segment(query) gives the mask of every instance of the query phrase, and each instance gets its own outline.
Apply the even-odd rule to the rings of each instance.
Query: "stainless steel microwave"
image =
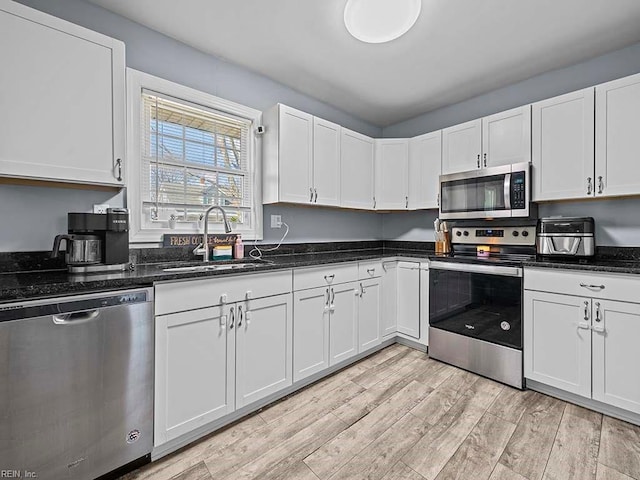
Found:
[[[529,163],[519,163],[439,176],[440,200],[439,215],[440,219],[469,219],[492,218],[529,217],[531,213],[530,197],[531,193],[531,167]]]

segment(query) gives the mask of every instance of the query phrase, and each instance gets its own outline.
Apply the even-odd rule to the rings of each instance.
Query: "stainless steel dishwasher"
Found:
[[[23,478],[28,476],[46,479],[92,479],[150,454],[153,441],[153,289],[137,289],[133,290],[15,303],[0,305],[0,470],[21,472]]]

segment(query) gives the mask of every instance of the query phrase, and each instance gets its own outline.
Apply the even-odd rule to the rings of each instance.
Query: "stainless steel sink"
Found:
[[[162,270],[165,272],[172,272],[174,273],[187,272],[220,271],[225,270],[239,270],[244,268],[264,266],[264,263],[248,262],[246,263],[224,264],[207,264],[166,268]]]

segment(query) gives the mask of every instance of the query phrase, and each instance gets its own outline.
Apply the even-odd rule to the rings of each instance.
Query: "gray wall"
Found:
[[[195,88],[263,111],[280,101],[371,136],[382,136],[382,130],[328,105],[246,69],[206,54],[104,9],[82,0],[17,0],[24,4],[126,42],[127,66]],[[0,212],[4,223],[0,233],[0,251],[25,251],[51,249],[52,235],[66,231],[66,212],[71,211],[91,211],[93,204],[106,202],[114,206],[123,206],[123,194],[116,195],[100,192],[53,188],[8,186],[0,185]],[[273,209],[269,206],[265,211],[265,241],[279,240],[280,231],[271,231],[267,224],[269,212],[281,213],[292,228],[286,242],[373,239],[381,238],[381,218],[371,214],[325,210],[314,211],[291,207]]]
[[[633,45],[569,67],[549,72],[515,84],[428,113],[383,129],[383,137],[408,137],[436,130],[501,111],[640,72],[640,43]],[[621,199],[578,202],[565,202],[540,205],[539,216],[560,215],[594,216],[597,226],[597,243],[601,245],[640,246],[640,199]],[[433,240],[433,233],[429,226],[438,214],[435,210],[410,214],[399,213],[383,215],[383,238],[388,239],[411,240]]]

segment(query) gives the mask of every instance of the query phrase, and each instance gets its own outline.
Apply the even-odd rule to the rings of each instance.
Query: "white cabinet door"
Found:
[[[281,202],[304,203],[311,203],[313,199],[312,159],[313,153],[313,116],[306,113],[284,105],[279,105],[279,135],[278,144],[279,166],[279,197]]]
[[[482,120],[478,119],[448,128],[442,130],[443,155],[442,158],[442,173],[446,174],[473,170],[480,167],[480,163],[482,147]]]
[[[296,382],[308,376],[321,371],[329,367],[329,307],[330,287],[294,292],[293,347],[293,380]]]
[[[594,196],[594,88],[589,88],[532,104],[532,139],[533,201],[579,198]]]
[[[155,433],[154,444],[158,446],[234,411],[235,335],[229,324],[229,306],[219,306],[156,317],[155,400]]]
[[[358,313],[357,309],[358,305],[359,291],[356,286],[356,283],[348,283],[334,286],[330,288],[330,322],[329,329],[330,339],[329,343],[330,347],[330,367],[357,354],[358,352]]]
[[[409,208],[413,210],[435,208],[439,208],[439,176],[441,172],[442,156],[442,131],[437,131],[409,139]]]
[[[638,127],[640,123],[640,75],[635,75],[601,85],[596,87],[596,185],[595,190],[597,196],[635,195],[640,193],[640,168],[638,157],[640,150],[640,131]]]
[[[371,210],[375,208],[374,179],[374,140],[364,135],[342,128],[341,133],[340,198],[342,207]]]
[[[381,334],[383,337],[393,335],[397,332],[397,313],[398,279],[398,262],[383,262],[382,291],[382,306],[381,329]]]
[[[524,296],[524,372],[526,378],[591,399],[591,298],[578,297],[526,290]]]
[[[640,363],[640,351],[637,342],[640,337],[640,304],[593,299],[593,306],[593,399],[640,414],[640,381],[638,377],[638,367]]]
[[[409,203],[408,188],[408,139],[376,139],[375,144],[375,169],[377,209],[386,210],[403,210],[408,209]]]
[[[313,175],[314,203],[319,205],[336,206],[340,206],[340,135],[341,127],[334,123],[314,117],[313,124],[314,128],[313,141]]]
[[[125,93],[125,64],[123,43],[13,2],[3,2],[0,8],[0,54],[2,73],[0,77],[0,102],[3,120],[0,130],[0,175],[7,176],[92,184],[123,185],[123,176],[119,175],[118,160],[124,163]]]
[[[276,296],[236,303],[236,406],[239,408],[263,398],[292,384],[292,299],[290,293]]]
[[[407,262],[399,262],[397,274],[397,332],[416,338],[420,338],[420,272],[419,263]]]
[[[358,352],[362,352],[380,344],[381,340],[380,324],[381,314],[381,278],[374,278],[360,282],[361,292],[359,301],[358,322],[358,339],[359,347]]]
[[[531,161],[531,106],[527,105],[488,116],[482,119],[482,133],[483,137],[482,146],[483,150],[482,161],[482,167],[490,167]]]

